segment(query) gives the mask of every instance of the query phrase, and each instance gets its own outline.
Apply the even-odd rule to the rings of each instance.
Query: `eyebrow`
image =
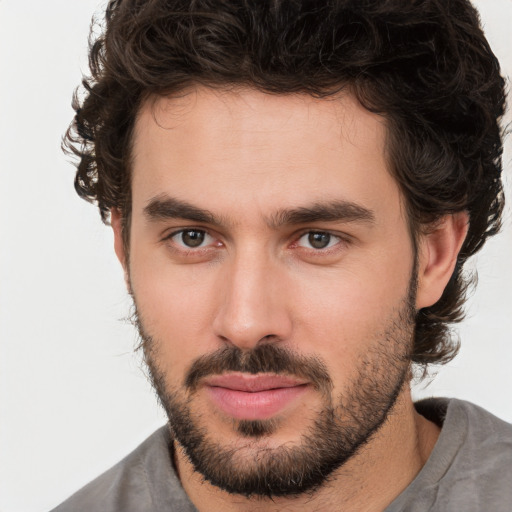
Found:
[[[148,203],[144,209],[144,214],[148,219],[153,221],[169,219],[185,219],[197,222],[218,225],[222,224],[221,220],[216,217],[213,213],[205,209],[199,208],[191,204],[165,195],[152,198]]]
[[[372,210],[352,202],[343,200],[333,200],[335,201],[317,202],[312,205],[290,209],[281,210],[272,216],[269,223],[274,228],[286,225],[305,224],[315,222],[353,222],[357,221],[372,224],[375,222],[375,215]]]
[[[317,222],[362,222],[371,224],[375,223],[375,216],[372,210],[355,203],[343,200],[333,200],[335,201],[317,202],[309,206],[279,210],[267,219],[267,223],[273,230],[286,225],[296,225]],[[165,195],[160,195],[151,199],[144,209],[145,216],[151,221],[171,219],[183,219],[196,222],[219,226],[229,224],[222,219],[206,209],[200,208],[187,202]]]

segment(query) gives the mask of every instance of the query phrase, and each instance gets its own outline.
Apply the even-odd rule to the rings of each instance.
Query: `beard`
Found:
[[[411,356],[414,332],[416,281],[415,271],[410,281],[408,293],[383,327],[366,346],[370,347],[357,363],[357,372],[339,396],[332,396],[333,382],[324,362],[318,358],[298,354],[275,343],[262,344],[251,350],[242,350],[232,345],[196,359],[188,369],[182,387],[173,387],[168,384],[168,377],[159,364],[159,347],[161,342],[147,333],[141,317],[136,310],[135,318],[151,380],[160,402],[167,414],[173,438],[181,447],[195,470],[207,481],[228,493],[251,497],[292,497],[307,493],[312,494],[332,477],[333,473],[347,462],[367,443],[383,424],[392,410],[410,374]],[[321,397],[321,407],[312,423],[301,435],[297,444],[286,443],[272,447],[265,443],[280,426],[280,419],[252,420],[232,420],[232,427],[237,439],[228,444],[223,444],[208,431],[208,421],[194,405],[194,398],[202,378],[226,372],[269,373],[306,378]]]

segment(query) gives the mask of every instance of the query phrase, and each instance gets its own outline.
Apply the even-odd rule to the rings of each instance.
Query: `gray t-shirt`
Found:
[[[417,410],[424,416],[442,426],[441,433],[428,461],[410,485],[383,512],[512,512],[512,426],[471,403],[459,400],[429,399],[416,404]],[[184,491],[175,472],[171,459],[171,439],[167,427],[161,427],[122,461],[80,490],[52,512],[197,512]]]

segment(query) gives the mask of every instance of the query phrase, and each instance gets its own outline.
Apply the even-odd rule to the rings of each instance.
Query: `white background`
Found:
[[[133,329],[122,318],[127,316],[130,304],[124,289],[122,273],[113,255],[111,230],[101,224],[95,208],[78,199],[73,190],[73,168],[60,151],[60,139],[73,114],[70,107],[71,93],[86,68],[86,47],[90,17],[102,2],[95,0],[0,0],[0,512],[32,512],[48,510],[127,453],[164,421],[133,349],[136,339]],[[507,207],[505,231],[487,246],[476,261],[481,282],[469,305],[469,318],[460,329],[463,347],[457,359],[439,372],[437,377],[427,388],[414,391],[418,395],[447,395],[470,399],[512,422],[511,377],[512,347],[512,235],[511,208]],[[481,0],[477,2],[486,31],[507,75],[512,76],[512,0]],[[507,188],[512,189],[510,137],[505,158]]]

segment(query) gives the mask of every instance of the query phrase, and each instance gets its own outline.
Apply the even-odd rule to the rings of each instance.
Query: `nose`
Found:
[[[264,257],[251,254],[235,258],[226,266],[219,288],[218,307],[213,323],[214,332],[217,337],[243,350],[249,350],[255,348],[258,344],[288,340],[292,330],[292,320],[287,297],[288,292],[283,282],[283,271],[278,262],[272,262],[270,257]]]

